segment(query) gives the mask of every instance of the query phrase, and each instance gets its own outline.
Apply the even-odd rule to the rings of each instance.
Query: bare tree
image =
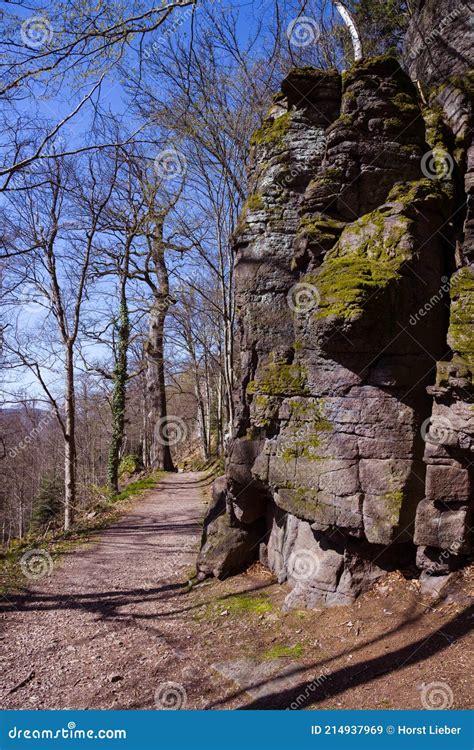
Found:
[[[0,174],[4,179],[2,190],[8,187],[12,176],[40,158],[51,158],[49,150],[59,132],[89,104],[93,110],[98,108],[104,81],[110,78],[121,61],[131,58],[137,59],[139,68],[146,40],[158,29],[166,25],[172,14],[181,9],[191,13],[199,0],[171,0],[167,2],[153,3],[146,7],[136,0],[128,3],[126,14],[122,3],[92,2],[52,0],[46,13],[41,2],[33,0],[25,7],[31,15],[25,15],[23,3],[13,3],[2,12],[3,29],[0,41],[0,101],[8,102],[8,108],[3,113],[2,127],[4,134]],[[67,87],[69,96],[78,91],[77,101],[64,115],[50,124],[42,136],[32,140],[30,134],[35,128],[37,114],[28,119],[15,105],[26,100],[34,104],[36,98],[48,99]],[[64,149],[56,155],[65,155],[95,148],[97,144],[82,144]],[[23,126],[23,136],[19,139],[17,134]],[[84,85],[89,86],[84,94]]]
[[[64,442],[64,528],[68,530],[72,521],[76,497],[76,415],[75,392],[75,354],[83,308],[89,289],[91,260],[96,237],[100,229],[100,221],[110,196],[112,185],[108,185],[105,191],[96,177],[94,160],[89,159],[84,174],[76,174],[68,162],[59,158],[48,164],[41,190],[27,191],[21,194],[23,202],[19,216],[22,234],[30,246],[36,246],[36,251],[23,256],[19,272],[35,291],[37,304],[45,309],[45,316],[41,324],[43,335],[48,329],[52,335],[49,357],[45,355],[44,341],[39,347],[33,333],[26,341],[17,326],[16,343],[8,345],[22,366],[35,376],[53,409],[61,429]],[[63,376],[64,380],[62,398],[58,397],[47,377],[48,361],[57,364],[58,354],[55,345],[56,336],[61,343]],[[20,327],[24,321],[18,321]]]
[[[165,237],[165,222],[176,201],[176,198],[164,205],[159,205],[158,188],[156,183],[143,181],[143,187],[148,210],[146,234],[147,247],[141,269],[137,268],[134,275],[145,282],[152,294],[152,301],[149,311],[148,333],[145,345],[146,377],[149,406],[149,417],[153,430],[150,448],[150,461],[153,468],[166,471],[174,471],[174,466],[170,449],[165,376],[165,327],[166,319],[170,306],[176,302],[170,291],[169,274],[166,261],[166,253],[170,246]]]

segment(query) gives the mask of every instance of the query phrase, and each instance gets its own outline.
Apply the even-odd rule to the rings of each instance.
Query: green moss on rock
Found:
[[[347,320],[353,320],[361,315],[368,300],[376,291],[382,290],[392,283],[400,279],[399,269],[410,256],[410,251],[406,239],[412,221],[401,213],[391,217],[389,222],[387,215],[377,209],[345,228],[338,243],[333,250],[328,253],[321,267],[321,271],[317,279],[317,285],[320,295],[320,303],[316,313],[316,319],[331,317]]]
[[[291,123],[291,113],[287,112],[280,116],[275,118],[271,117],[264,121],[261,127],[254,132],[251,139],[251,145],[276,144],[282,140],[288,131]]]
[[[306,371],[301,364],[297,363],[287,364],[274,359],[263,368],[260,377],[247,385],[247,393],[271,396],[309,395],[309,392],[306,386]]]
[[[405,209],[421,207],[421,204],[432,202],[442,203],[448,196],[443,186],[438,181],[428,178],[420,180],[398,183],[393,187],[388,196],[387,203],[394,202],[401,203]]]
[[[397,489],[395,490],[391,490],[385,494],[384,498],[387,512],[390,513],[389,522],[392,526],[396,526],[399,521],[400,513],[404,498],[404,493],[402,489]]]
[[[337,167],[329,167],[320,175],[314,179],[309,182],[308,189],[309,193],[316,191],[322,187],[338,183],[343,180],[344,175],[342,169]]]
[[[423,117],[425,122],[426,132],[426,141],[432,148],[436,147],[445,148],[445,128],[443,120],[443,113],[440,105],[425,107],[423,110]]]
[[[265,207],[261,196],[257,193],[251,193],[248,197],[244,204],[243,210],[263,210]]]
[[[399,130],[403,129],[404,125],[403,121],[399,118],[389,118],[384,121],[387,128],[391,128]]]
[[[447,205],[447,195],[443,185],[437,180],[424,179],[396,185],[389,194],[387,204],[396,203],[394,207],[386,205],[362,217],[344,229],[338,242],[325,258],[319,274],[314,280],[320,295],[320,302],[315,314],[318,319],[330,317],[350,321],[361,316],[371,296],[400,280],[400,268],[412,256],[411,237],[412,216],[419,209],[426,209],[431,203],[441,210],[442,204]]]
[[[326,509],[325,504],[318,499],[318,492],[312,488],[303,486],[299,486],[295,489],[290,488],[288,483],[288,490],[278,494],[278,499],[277,503],[279,507],[296,516],[305,520],[313,521],[321,517]]]
[[[286,463],[299,458],[303,458],[310,461],[317,461],[322,460],[322,457],[314,453],[314,450],[320,447],[321,441],[319,436],[313,434],[304,439],[300,439],[296,440],[282,450],[281,456],[283,461]]]
[[[321,445],[321,433],[332,431],[333,426],[325,416],[323,399],[309,399],[307,397],[301,400],[291,399],[288,403],[292,413],[288,425],[289,441],[282,452],[282,459],[286,462],[298,458],[304,458],[311,461],[321,460],[321,456],[314,452]]]
[[[324,414],[324,401],[322,398],[314,399],[309,399],[305,398],[304,400],[292,399],[288,402],[291,409],[291,418],[292,422],[296,422],[298,426],[305,424],[317,431],[328,431],[332,430],[332,425],[326,418]]]
[[[354,114],[350,113],[345,113],[340,115],[338,119],[334,121],[334,123],[329,127],[327,133],[337,129],[345,127],[351,127],[354,122]]]
[[[398,92],[391,100],[392,102],[400,112],[405,114],[411,117],[416,117],[417,114],[419,114],[419,108],[415,100],[410,95],[405,92]]]
[[[373,77],[378,75],[391,77],[405,90],[410,92],[414,90],[413,85],[409,77],[402,69],[398,61],[392,54],[389,53],[364,59],[361,61],[357,62],[344,72],[342,74],[342,79],[343,93],[352,84],[362,77],[369,76]]]
[[[463,267],[451,278],[450,291],[451,300],[450,323],[448,335],[448,340],[452,349],[463,357],[469,366],[474,366],[474,271],[472,267]]]
[[[321,214],[316,214],[315,216],[305,215],[300,221],[297,232],[298,236],[302,237],[306,237],[311,241],[320,243],[323,242],[335,242],[345,227],[345,223],[335,220]]]
[[[248,211],[257,211],[264,210],[265,206],[262,197],[257,193],[251,193],[244,203],[241,210],[234,233],[234,234],[238,234],[244,231],[247,225]]]

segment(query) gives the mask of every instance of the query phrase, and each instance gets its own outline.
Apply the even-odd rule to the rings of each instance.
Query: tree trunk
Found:
[[[146,377],[140,377],[142,397],[141,411],[142,419],[142,436],[141,440],[142,452],[142,459],[143,465],[146,469],[150,468],[149,432],[148,413],[148,397],[146,383]]]
[[[206,462],[209,459],[208,442],[208,435],[206,421],[206,415],[205,404],[203,399],[199,381],[199,373],[195,371],[195,378],[196,382],[195,389],[195,393],[198,406],[198,419],[200,431],[201,443],[203,457]]]
[[[156,298],[150,311],[148,338],[145,349],[147,368],[147,388],[149,396],[150,406],[149,418],[152,426],[152,435],[150,449],[150,462],[153,469],[165,471],[175,471],[171,455],[167,425],[167,410],[164,367],[164,325],[168,303]]]
[[[113,380],[112,411],[112,434],[108,457],[108,483],[110,491],[115,495],[119,490],[118,480],[119,476],[119,466],[124,437],[125,427],[127,371],[127,361],[130,326],[126,289],[126,278],[125,273],[121,280],[120,295],[120,311],[118,329],[118,339],[116,359]]]
[[[165,244],[163,239],[165,212],[157,217],[154,231],[151,242],[152,246],[152,256],[155,268],[158,284],[154,291],[154,300],[150,312],[148,338],[145,347],[145,351],[147,367],[147,387],[150,398],[150,419],[152,427],[152,433],[150,449],[150,460],[152,468],[163,471],[175,471],[171,454],[165,383],[164,358],[164,332],[166,316],[170,306],[175,301],[170,297],[169,278],[165,260]]]
[[[217,427],[216,448],[217,455],[223,455],[224,451],[224,428],[223,411],[224,413],[223,404],[223,377],[222,368],[219,368],[217,383],[216,410],[216,423]]]
[[[211,455],[211,439],[212,435],[211,414],[211,400],[210,377],[207,354],[205,351],[204,358],[205,389],[206,391],[206,427],[205,450],[205,457],[207,461]]]
[[[74,509],[76,498],[76,456],[75,433],[75,393],[74,384],[73,351],[72,346],[67,346],[66,351],[66,382],[65,405],[65,429],[64,436],[65,458],[64,489],[65,487],[64,506],[64,530],[68,531],[73,520]]]
[[[18,535],[19,539],[23,539],[24,529],[24,510],[22,493],[20,492],[18,496]]]

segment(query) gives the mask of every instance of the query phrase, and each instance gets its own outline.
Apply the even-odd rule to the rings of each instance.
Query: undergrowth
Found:
[[[145,491],[155,487],[165,472],[155,472],[129,483],[123,491],[115,495],[110,495],[105,488],[96,488],[95,493],[98,498],[95,503],[80,512],[70,529],[66,531],[59,529],[30,532],[20,539],[14,539],[0,554],[0,594],[5,594],[13,590],[23,589],[33,582],[24,576],[21,567],[22,556],[30,550],[42,550],[49,554],[53,563],[79,546],[90,540],[93,535],[115,522],[127,509],[130,500]]]

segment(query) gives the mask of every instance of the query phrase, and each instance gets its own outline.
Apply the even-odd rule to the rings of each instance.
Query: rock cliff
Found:
[[[241,381],[233,436],[229,445],[225,477],[216,480],[198,561],[199,575],[225,576],[237,572],[258,556],[290,589],[287,606],[327,606],[349,603],[388,570],[415,561],[426,575],[442,574],[465,561],[471,550],[474,419],[472,391],[474,300],[472,190],[472,104],[468,66],[469,16],[467,6],[445,3],[454,25],[435,34],[434,2],[421,3],[407,36],[405,70],[390,56],[364,60],[344,73],[297,68],[287,76],[262,127],[253,135],[249,179],[250,191],[235,234],[236,276],[240,335]],[[428,54],[424,40],[431,33]]]
[[[406,66],[412,78],[418,81],[428,106],[427,131],[432,138],[434,175],[451,180],[451,205],[449,222],[440,233],[449,227],[454,252],[455,270],[450,279],[450,311],[447,338],[447,355],[437,362],[435,384],[427,389],[433,399],[432,414],[426,440],[424,459],[426,466],[425,496],[417,509],[414,541],[417,546],[417,565],[427,574],[443,574],[464,563],[473,550],[474,458],[474,408],[473,404],[474,340],[474,184],[473,106],[472,23],[474,8],[472,3],[444,0],[440,2],[419,2],[418,12],[408,32],[405,47]]]

